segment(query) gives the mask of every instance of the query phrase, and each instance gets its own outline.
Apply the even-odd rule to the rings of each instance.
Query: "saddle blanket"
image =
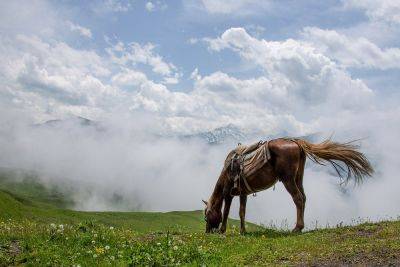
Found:
[[[225,167],[231,169],[231,173],[235,175],[240,175],[244,178],[246,178],[254,173],[266,164],[271,157],[270,151],[268,147],[268,142],[260,141],[249,146],[246,146],[239,144],[238,147],[233,150],[229,153],[227,158],[225,162]]]

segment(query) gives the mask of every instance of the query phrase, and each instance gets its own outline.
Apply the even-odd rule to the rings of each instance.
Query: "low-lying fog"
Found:
[[[77,118],[54,123],[34,124],[20,117],[3,113],[0,130],[0,167],[34,171],[45,185],[57,186],[70,194],[76,204],[73,208],[79,210],[135,210],[162,211],[203,209],[202,199],[207,199],[211,193],[222,166],[225,156],[236,144],[236,140],[228,139],[220,144],[209,144],[202,138],[194,136],[186,137],[165,133],[161,123],[152,117],[139,114],[129,118],[106,118],[100,122],[91,122],[87,125]],[[359,142],[376,169],[375,176],[356,188],[350,183],[346,187],[340,186],[340,181],[330,167],[317,166],[308,159],[304,182],[308,201],[306,207],[306,224],[308,228],[314,227],[316,220],[319,226],[335,225],[341,222],[349,223],[358,218],[375,220],[389,217],[396,218],[400,213],[400,196],[399,192],[400,180],[398,176],[400,147],[396,133],[400,120],[395,113],[378,113],[363,121],[350,118],[343,122],[331,120],[320,124],[325,126],[321,139],[330,135],[337,124],[341,128],[335,132],[333,139],[341,141],[357,138],[367,138]],[[278,226],[287,223],[290,228],[295,221],[295,207],[290,196],[281,184],[277,183],[275,190],[271,189],[258,193],[256,197],[249,197],[247,217],[250,221],[267,224],[273,222]],[[231,209],[231,215],[237,217],[237,199]],[[244,142],[255,141],[262,136],[252,136]]]

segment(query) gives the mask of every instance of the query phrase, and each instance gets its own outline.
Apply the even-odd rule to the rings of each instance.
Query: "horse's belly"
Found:
[[[275,174],[270,166],[265,166],[267,167],[263,168],[258,172],[252,175],[247,178],[247,181],[249,185],[252,189],[254,191],[260,191],[265,190],[271,187],[278,181],[278,177]]]

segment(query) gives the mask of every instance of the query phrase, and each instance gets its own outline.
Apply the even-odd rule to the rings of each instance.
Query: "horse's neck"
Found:
[[[221,174],[216,184],[213,192],[209,201],[210,205],[211,208],[213,209],[220,210],[222,207],[223,198],[224,198],[223,194],[225,182],[225,178],[226,178],[224,174]]]

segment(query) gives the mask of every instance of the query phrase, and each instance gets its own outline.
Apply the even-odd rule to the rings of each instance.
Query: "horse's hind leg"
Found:
[[[306,197],[304,190],[303,183],[304,170],[305,166],[306,156],[303,154],[302,153],[299,165],[299,168],[297,172],[295,180],[297,187],[300,191],[302,193],[303,199],[303,203],[302,218],[303,223],[304,221],[304,213],[305,209]]]
[[[301,232],[301,231],[304,227],[304,216],[303,218],[304,210],[304,204],[303,195],[302,193],[297,186],[295,179],[297,177],[295,177],[291,179],[284,180],[283,183],[286,189],[291,195],[294,202],[296,206],[297,212],[297,219],[295,229],[294,227],[293,232]]]

